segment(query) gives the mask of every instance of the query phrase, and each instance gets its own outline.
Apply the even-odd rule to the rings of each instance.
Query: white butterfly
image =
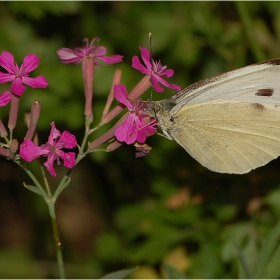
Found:
[[[167,137],[176,141],[193,157],[204,166],[213,171],[225,173],[234,173],[241,174],[266,164],[280,155],[280,59],[273,59],[232,71],[197,82],[187,87],[170,98],[160,101],[151,101],[148,105],[147,112],[150,117],[155,117],[161,129]]]

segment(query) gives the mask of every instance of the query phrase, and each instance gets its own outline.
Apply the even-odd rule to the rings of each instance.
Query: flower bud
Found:
[[[37,124],[40,114],[41,109],[40,102],[38,101],[34,101],[32,104],[31,108],[30,119],[30,123],[28,127],[27,133],[26,134],[25,139],[27,139],[31,140],[33,136],[36,129]],[[27,126],[29,121],[28,118],[26,118]]]
[[[20,97],[12,93],[11,96],[11,106],[9,114],[8,128],[11,130],[13,130],[15,128],[17,120],[18,113],[18,109],[20,98]]]
[[[13,139],[11,144],[10,146],[10,150],[9,157],[10,159],[14,159],[14,157],[18,149],[18,147],[19,145],[17,140],[15,139]]]
[[[115,150],[120,147],[123,143],[118,141],[117,139],[116,141],[115,141],[109,145],[108,145],[106,149],[110,152]]]
[[[9,158],[10,154],[10,153],[9,149],[8,149],[1,147],[0,148],[0,155],[5,157],[8,158]]]
[[[122,73],[121,69],[117,69],[115,72],[114,78],[113,78],[111,86],[111,89],[106,102],[103,112],[103,117],[107,114],[114,99],[115,99],[114,92],[114,87],[115,85],[119,85],[121,80]]]
[[[0,121],[0,136],[2,137],[6,137],[8,134],[6,129],[1,120]]]

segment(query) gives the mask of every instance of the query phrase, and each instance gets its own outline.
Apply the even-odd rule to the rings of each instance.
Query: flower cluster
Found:
[[[5,106],[12,100],[8,127],[12,130],[15,126],[17,117],[19,99],[27,88],[23,84],[29,85],[33,88],[46,88],[48,83],[45,77],[41,76],[33,78],[29,77],[29,73],[38,67],[40,58],[33,54],[29,54],[24,58],[23,63],[20,67],[14,62],[14,58],[11,53],[4,51],[0,56],[0,65],[8,72],[6,73],[0,72],[0,84],[8,82],[12,82],[10,89],[12,91],[4,91],[0,96],[0,106]],[[52,176],[56,176],[53,166],[55,160],[59,162],[59,158],[62,158],[66,167],[71,168],[75,165],[75,153],[72,152],[66,153],[61,150],[63,148],[74,148],[77,144],[76,139],[73,135],[66,131],[61,134],[55,127],[54,121],[51,124],[52,127],[48,142],[40,147],[34,144],[31,140],[26,138],[20,146],[20,156],[27,161],[31,161],[37,157],[42,155],[48,158],[45,165]],[[28,133],[27,132],[28,138],[32,138],[40,113],[40,105],[38,101],[35,101],[32,105]],[[13,139],[8,150],[1,147],[0,153],[5,156],[10,158],[14,158],[14,154],[17,152],[18,144],[17,140]],[[1,137],[8,135],[2,122],[1,121]],[[59,140],[56,139],[60,136]]]
[[[115,98],[124,105],[126,106],[129,112],[126,121],[116,129],[115,135],[118,141],[128,144],[135,144],[137,151],[136,156],[140,157],[149,153],[150,149],[146,147],[137,147],[136,143],[144,143],[147,137],[155,133],[156,131],[156,120],[148,117],[144,110],[148,103],[142,103],[141,99],[135,100],[130,100],[125,86],[120,84],[115,86]],[[173,70],[161,65],[161,63],[151,60],[149,51],[145,47],[140,47],[142,59],[146,67],[142,65],[138,57],[134,56],[132,59],[132,67],[133,67],[149,77],[151,84],[157,92],[162,92],[164,89],[158,84],[160,83],[165,86],[179,91],[180,87],[174,84],[171,84],[165,81],[162,77],[170,77],[174,74]],[[143,93],[141,91],[138,95]]]
[[[144,102],[137,98],[141,95],[151,86],[158,92],[165,90],[160,85],[176,90],[181,90],[179,86],[167,82],[162,78],[173,76],[174,71],[151,59],[149,51],[145,47],[140,47],[141,54],[145,67],[136,55],[132,59],[132,67],[146,75],[132,91],[128,94],[126,87],[120,83],[121,73],[119,69],[116,73],[116,77],[113,82],[111,91],[107,100],[100,125],[107,123],[117,116],[126,107],[128,111],[109,131],[99,138],[88,145],[89,151],[114,138],[116,141],[110,144],[108,150],[112,150],[118,147],[123,143],[132,144],[136,147],[136,157],[140,157],[149,153],[151,149],[145,142],[148,137],[156,133],[156,120],[148,116],[145,111],[149,102]],[[51,131],[47,142],[42,145],[37,145],[32,139],[35,133],[37,123],[40,115],[41,107],[39,101],[34,101],[31,107],[31,113],[27,115],[26,123],[28,128],[24,141],[20,145],[19,157],[29,162],[39,157],[46,157],[47,159],[44,165],[52,176],[57,176],[53,166],[55,161],[60,165],[60,158],[63,162],[63,165],[68,168],[73,168],[76,163],[76,154],[73,152],[66,152],[61,149],[74,149],[77,145],[76,137],[67,131],[61,133],[56,127],[54,122],[51,122]],[[20,68],[14,61],[14,57],[11,53],[4,51],[0,56],[0,64],[7,72],[0,72],[0,84],[8,82],[11,82],[10,91],[4,91],[0,96],[0,106],[5,106],[11,101],[11,106],[8,126],[11,131],[16,127],[19,101],[21,97],[26,89],[25,85],[35,88],[45,88],[49,84],[44,76],[38,76],[33,78],[29,76],[30,72],[37,68],[39,63],[40,58],[33,54],[26,55]],[[73,63],[82,65],[82,69],[85,92],[85,101],[86,131],[90,131],[89,125],[93,120],[92,104],[94,73],[94,66],[101,66],[100,61],[109,64],[117,63],[122,61],[123,56],[119,55],[106,56],[106,48],[102,46],[95,46],[94,43],[100,40],[98,38],[94,38],[89,45],[88,39],[85,39],[86,45],[72,49],[66,48],[62,48],[56,52],[62,63]],[[4,124],[0,121],[0,136],[6,138],[10,145],[8,150],[5,145],[0,145],[0,155],[14,159],[18,148],[18,143],[16,139],[11,139],[9,143],[7,136],[8,134]],[[120,103],[113,110],[109,111],[110,106],[114,98]],[[79,147],[80,154],[83,147]],[[79,154],[80,158],[84,155]]]

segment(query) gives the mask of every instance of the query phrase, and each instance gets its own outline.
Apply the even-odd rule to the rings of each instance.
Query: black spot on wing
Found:
[[[264,110],[264,105],[263,105],[259,103],[252,103],[253,108],[256,109],[260,110]]]
[[[267,96],[269,97],[273,95],[274,91],[274,89],[270,88],[266,88],[262,89],[259,89],[255,95],[258,96]]]

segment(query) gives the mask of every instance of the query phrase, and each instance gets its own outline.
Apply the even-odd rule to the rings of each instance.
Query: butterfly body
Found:
[[[200,81],[180,91],[168,99],[159,101],[153,101],[148,104],[147,112],[150,117],[155,117],[160,128],[167,137],[176,141],[193,157],[204,166],[213,171],[224,173],[231,173],[242,174],[263,165],[276,158],[280,155],[280,59],[274,59],[242,68]]]

